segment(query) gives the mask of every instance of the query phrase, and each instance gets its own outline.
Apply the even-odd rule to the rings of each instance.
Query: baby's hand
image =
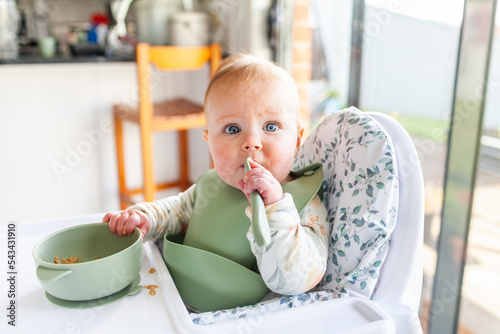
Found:
[[[276,180],[272,174],[261,165],[253,161],[250,161],[250,166],[252,169],[247,172],[243,180],[239,180],[238,185],[239,187],[250,201],[250,195],[253,191],[257,190],[261,196],[265,205],[272,204],[282,199],[283,195],[283,191],[280,183]]]
[[[140,229],[142,239],[147,234],[150,228],[150,222],[148,217],[142,212],[137,210],[130,209],[114,213],[107,213],[103,218],[103,222],[109,223],[109,229],[111,232],[120,236],[127,236],[132,234],[135,227],[137,227]]]

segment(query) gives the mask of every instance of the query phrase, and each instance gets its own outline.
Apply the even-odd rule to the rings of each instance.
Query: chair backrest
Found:
[[[396,225],[392,235],[389,251],[380,273],[379,280],[371,299],[377,301],[392,301],[408,305],[417,312],[421,295],[423,270],[422,263],[423,239],[424,205],[424,185],[421,167],[417,152],[410,137],[404,128],[395,120],[389,116],[376,112],[368,112],[386,131],[392,139],[395,151],[399,174],[399,205]]]
[[[151,68],[153,64],[158,70],[167,71],[186,71],[197,70],[201,68],[208,62],[210,65],[210,77],[214,74],[218,67],[221,59],[221,48],[219,44],[215,43],[206,46],[192,47],[168,46],[152,46],[146,43],[138,43],[136,49],[136,58],[138,78],[140,109],[142,122],[148,122],[153,114],[153,107],[151,93],[151,82],[152,72]]]
[[[137,46],[137,62],[139,67],[143,64],[153,64],[160,70],[195,70],[201,68],[206,62],[210,62],[211,69],[210,72],[212,76],[217,68],[221,58],[221,49],[220,45],[216,43],[206,46],[187,47],[173,46],[152,46],[146,43],[139,43]]]

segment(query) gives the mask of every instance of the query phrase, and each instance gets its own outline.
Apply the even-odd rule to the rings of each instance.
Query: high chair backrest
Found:
[[[376,112],[368,112],[386,131],[392,139],[395,150],[399,174],[399,205],[396,225],[392,235],[389,251],[380,273],[378,284],[372,296],[374,301],[396,302],[408,305],[417,313],[421,295],[423,270],[422,265],[424,206],[424,185],[421,167],[415,146],[405,129],[395,120],[389,116]]]

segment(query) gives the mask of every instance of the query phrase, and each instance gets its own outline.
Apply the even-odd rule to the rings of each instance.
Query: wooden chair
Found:
[[[130,196],[142,193],[145,201],[153,201],[157,190],[178,187],[183,191],[190,186],[189,175],[188,147],[187,130],[205,126],[205,118],[202,106],[181,98],[153,103],[151,95],[151,68],[154,64],[158,70],[185,70],[197,70],[201,68],[208,62],[210,63],[210,76],[213,75],[219,64],[221,57],[221,46],[217,44],[199,47],[153,46],[141,42],[137,47],[137,63],[139,95],[139,104],[136,108],[129,105],[120,104],[113,107],[119,182],[120,205],[122,210],[134,202]],[[154,179],[152,138],[155,131],[172,131],[177,129],[179,138],[179,165],[180,177],[176,180],[168,183],[156,184]],[[126,184],[123,139],[123,124],[125,120],[136,123],[140,126],[142,153],[143,177],[143,188],[129,189]]]

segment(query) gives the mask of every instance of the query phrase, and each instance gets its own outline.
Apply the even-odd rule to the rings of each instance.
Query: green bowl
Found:
[[[182,244],[184,236],[176,235],[165,235],[163,257],[168,267],[169,271],[184,302],[202,312],[219,310],[254,304],[260,300],[269,290],[259,274],[233,261],[218,255]]]
[[[123,237],[111,233],[107,223],[92,223],[72,227],[61,230],[47,236],[37,243],[33,250],[33,256],[37,266],[36,271],[37,277],[45,291],[51,295],[58,298],[71,301],[82,301],[98,299],[116,293],[129,285],[138,277],[142,264],[142,244],[140,231],[136,228],[131,236]],[[54,260],[56,256],[63,259],[74,255],[82,261],[72,264],[55,264]]]

